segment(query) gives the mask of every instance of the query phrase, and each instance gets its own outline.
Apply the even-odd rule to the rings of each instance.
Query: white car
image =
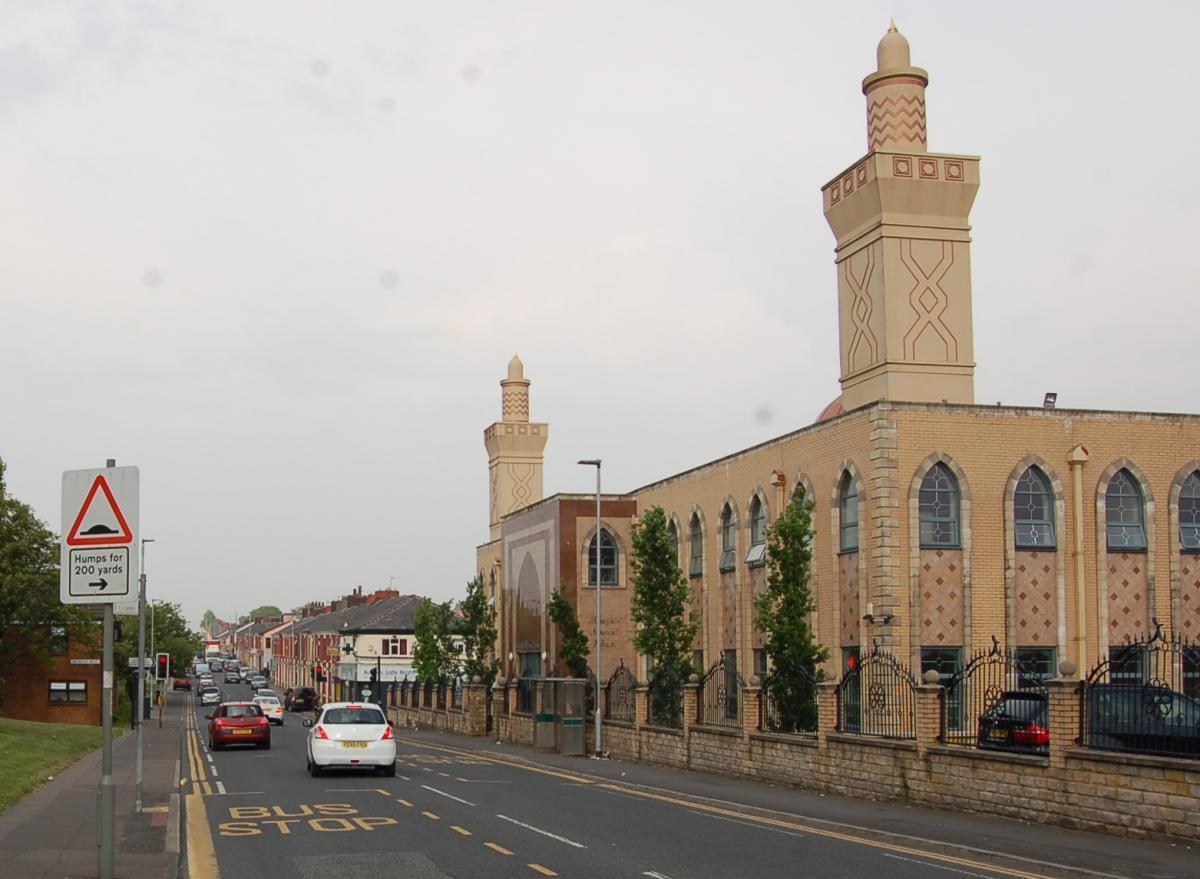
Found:
[[[266,696],[262,693],[266,691],[261,691],[251,700],[254,704],[258,705],[270,723],[276,723],[281,726],[284,724],[284,715],[283,706],[275,696]]]
[[[327,769],[379,769],[385,776],[395,777],[396,743],[391,726],[380,707],[367,703],[335,702],[322,705],[316,720],[304,720],[303,724],[308,730],[306,749],[307,768],[313,777],[318,777]]]

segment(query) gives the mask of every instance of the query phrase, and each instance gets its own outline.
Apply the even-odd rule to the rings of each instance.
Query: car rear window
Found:
[[[250,704],[251,705],[228,705],[225,709],[225,717],[254,717],[261,716],[262,712],[259,706]]]
[[[327,709],[320,723],[325,724],[362,724],[385,725],[386,721],[381,711],[373,707],[337,708]]]
[[[274,698],[266,698],[262,699],[256,699],[255,702],[260,705],[274,706],[279,704],[278,700]]]

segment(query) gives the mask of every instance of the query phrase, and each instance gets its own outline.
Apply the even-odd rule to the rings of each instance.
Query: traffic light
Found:
[[[162,652],[156,654],[155,673],[156,680],[166,680],[169,675],[170,657],[168,653]]]
[[[318,682],[324,682],[325,678],[323,668],[320,664],[315,667],[315,680]]]

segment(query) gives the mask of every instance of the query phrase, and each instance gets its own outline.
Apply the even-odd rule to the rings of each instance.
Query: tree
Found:
[[[690,613],[690,590],[678,564],[678,549],[667,528],[666,514],[660,505],[647,510],[633,533],[632,575],[633,589],[631,612],[638,629],[634,637],[634,646],[638,652],[651,658],[654,669],[673,675],[681,681],[698,670],[693,667],[691,657],[697,626]]]
[[[271,605],[263,605],[250,611],[248,615],[249,619],[262,620],[267,620],[282,618],[282,611],[277,606]]]
[[[463,671],[469,681],[478,675],[484,684],[489,686],[493,683],[499,668],[499,662],[495,655],[495,644],[497,635],[495,610],[489,603],[482,576],[478,575],[467,584],[467,594],[460,606],[461,620],[460,627],[464,649]]]
[[[63,626],[68,638],[97,642],[99,635],[85,608],[77,605],[62,605],[59,599],[59,564],[60,550],[57,538],[36,516],[30,507],[7,494],[4,479],[5,465],[0,459],[0,702],[2,702],[4,677],[13,664],[26,655],[49,661],[51,645],[51,626]]]
[[[217,621],[217,618],[214,612],[210,609],[206,609],[201,619],[200,624],[201,628],[206,632],[211,632],[212,628]]]
[[[565,583],[553,592],[547,610],[548,619],[559,628],[558,658],[563,662],[571,677],[586,678],[588,674],[589,641],[580,624],[574,607],[564,593]]]
[[[766,556],[769,569],[766,590],[754,600],[757,613],[756,627],[765,635],[764,645],[774,668],[769,680],[769,694],[777,709],[777,725],[781,732],[816,729],[815,682],[819,679],[818,666],[828,658],[828,651],[818,643],[808,623],[814,604],[809,585],[812,553],[812,502],[805,498],[803,488],[799,488],[792,500],[768,531]]]
[[[459,665],[459,658],[452,639],[452,631],[455,619],[451,601],[438,604],[425,597],[415,613],[414,630],[413,667],[420,680],[439,680],[456,672]]]

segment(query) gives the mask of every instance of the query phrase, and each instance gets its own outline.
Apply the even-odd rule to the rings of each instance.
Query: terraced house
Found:
[[[701,623],[694,647],[701,668],[722,657],[746,677],[765,675],[770,663],[755,627],[753,597],[764,588],[766,529],[798,489],[814,502],[814,628],[831,653],[825,675],[833,680],[876,645],[898,657],[914,671],[952,675],[974,652],[998,643],[1047,676],[1067,659],[1086,672],[1127,641],[1149,638],[1156,627],[1193,640],[1200,630],[1200,415],[1056,408],[1051,395],[1041,407],[978,404],[974,392],[970,213],[981,179],[979,157],[930,151],[927,145],[926,72],[912,64],[906,39],[893,28],[878,45],[877,66],[861,83],[866,100],[867,152],[833,175],[821,191],[824,214],[833,233],[839,319],[841,392],[811,425],[603,500],[601,532],[596,534],[594,498],[586,495],[542,495],[542,460],[549,424],[530,421],[530,383],[515,356],[502,382],[502,419],[485,430],[490,476],[490,535],[476,552],[476,566],[492,588],[500,614],[499,652],[507,677],[539,675],[558,664],[556,634],[544,615],[551,590],[564,581],[586,632],[595,631],[593,588],[604,589],[602,681],[620,664],[645,672],[631,645],[629,536],[639,511],[658,504],[666,510]],[[1190,647],[1181,654],[1183,690],[1200,694],[1200,653]]]

